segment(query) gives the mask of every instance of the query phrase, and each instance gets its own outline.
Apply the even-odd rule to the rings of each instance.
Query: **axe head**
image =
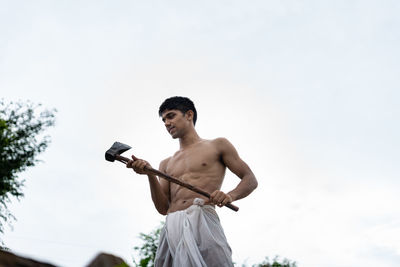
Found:
[[[110,149],[107,150],[105,154],[105,160],[113,162],[115,159],[117,154],[118,155],[130,149],[131,147],[125,144],[119,142],[115,142]]]

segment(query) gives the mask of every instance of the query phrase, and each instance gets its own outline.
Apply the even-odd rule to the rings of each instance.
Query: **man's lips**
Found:
[[[169,134],[170,133],[176,128],[174,127],[170,127],[168,130]]]

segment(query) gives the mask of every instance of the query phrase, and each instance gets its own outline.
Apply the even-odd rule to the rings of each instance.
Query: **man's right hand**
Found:
[[[128,162],[126,165],[127,168],[132,168],[136,173],[141,174],[150,174],[146,169],[146,168],[148,169],[152,168],[150,164],[146,161],[142,159],[138,159],[132,155],[132,160],[128,161]]]

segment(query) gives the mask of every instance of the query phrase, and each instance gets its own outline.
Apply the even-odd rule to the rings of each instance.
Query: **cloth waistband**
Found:
[[[187,208],[183,210],[180,210],[169,213],[168,214],[167,216],[182,212],[190,213],[193,210],[197,208],[200,208],[208,210],[210,209],[214,211],[212,212],[215,212],[215,206],[207,204],[206,206],[205,204],[205,200],[201,198],[196,198],[193,200],[193,204]]]
[[[202,206],[204,206],[205,201],[203,200],[205,199],[199,198],[195,198],[193,201],[193,205]]]

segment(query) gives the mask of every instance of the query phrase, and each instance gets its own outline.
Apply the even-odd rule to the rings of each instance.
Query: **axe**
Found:
[[[130,161],[130,159],[120,155],[124,152],[130,149],[131,147],[125,144],[119,142],[115,142],[110,149],[107,150],[105,154],[105,160],[112,162],[116,160],[126,164]],[[179,185],[204,196],[210,199],[210,194],[202,190],[180,180],[153,168],[145,167],[145,170],[153,174],[163,178],[169,181]],[[238,207],[228,202],[225,206],[235,211],[238,211]]]

